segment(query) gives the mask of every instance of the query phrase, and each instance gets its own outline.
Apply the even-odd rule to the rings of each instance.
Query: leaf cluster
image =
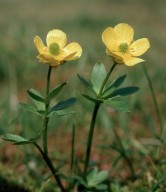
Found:
[[[129,112],[130,110],[128,105],[123,99],[122,101],[122,97],[133,94],[139,90],[139,88],[135,86],[120,87],[126,78],[126,75],[121,76],[107,83],[106,80],[108,78],[108,74],[105,67],[103,63],[97,62],[99,63],[96,63],[92,71],[91,77],[90,81],[86,80],[85,78],[78,74],[79,79],[85,87],[89,90],[90,94],[89,95],[85,94],[82,94],[85,98],[97,104],[99,104],[103,103],[113,108],[118,111]]]
[[[24,103],[20,103],[21,107],[26,110],[40,116],[45,116],[48,118],[55,116],[62,116],[72,114],[76,111],[68,109],[71,106],[76,103],[76,98],[71,98],[61,101],[57,103],[52,106],[47,106],[49,107],[47,111],[46,109],[47,107],[45,106],[49,105],[50,101],[51,101],[59,94],[62,89],[67,83],[66,81],[58,86],[52,89],[49,93],[49,94],[44,97],[40,92],[34,89],[27,90],[27,92],[31,99],[33,103],[33,104]],[[6,134],[4,138],[2,139],[9,141],[13,144],[15,145],[19,145],[30,144],[35,142],[40,138],[41,132],[39,135],[35,137],[30,139],[26,139],[21,136],[13,134]]]

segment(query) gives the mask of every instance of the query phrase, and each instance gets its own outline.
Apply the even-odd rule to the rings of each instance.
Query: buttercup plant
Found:
[[[89,81],[82,76],[78,74],[79,79],[85,87],[89,90],[89,94],[81,94],[90,102],[94,102],[94,107],[87,140],[87,145],[83,169],[79,173],[75,171],[74,167],[75,141],[75,127],[73,127],[71,159],[71,170],[69,174],[65,175],[61,173],[59,168],[55,167],[49,156],[48,151],[47,135],[48,131],[48,124],[51,117],[67,115],[72,114],[74,111],[67,108],[75,103],[76,99],[74,98],[70,98],[51,106],[50,103],[68,82],[64,82],[50,90],[50,84],[51,72],[53,68],[55,69],[68,61],[79,59],[82,54],[82,48],[78,43],[74,42],[67,45],[67,38],[65,33],[59,29],[55,29],[49,32],[48,33],[46,39],[46,47],[40,37],[36,36],[34,40],[35,45],[39,53],[37,57],[41,63],[48,64],[48,72],[46,82],[46,92],[44,97],[39,91],[32,89],[27,91],[35,105],[35,106],[24,103],[20,104],[27,110],[43,117],[43,126],[38,135],[30,139],[23,138],[22,136],[10,134],[5,135],[4,139],[9,141],[16,145],[33,144],[38,149],[47,165],[55,178],[59,190],[63,192],[78,191],[110,191],[108,186],[105,182],[108,176],[108,171],[101,171],[95,166],[90,164],[91,150],[92,147],[95,124],[99,108],[103,103],[120,112],[130,112],[129,106],[123,99],[123,97],[137,92],[139,88],[135,86],[120,87],[126,78],[126,75],[122,75],[116,79],[109,82],[109,79],[115,67],[124,64],[128,66],[132,66],[145,60],[138,58],[138,57],[146,52],[150,46],[149,42],[147,38],[140,39],[134,42],[133,41],[134,29],[127,24],[122,23],[115,26],[114,28],[110,27],[104,30],[102,34],[102,40],[106,47],[106,53],[112,57],[114,63],[107,72],[107,71],[103,63],[97,62],[94,67]],[[125,158],[129,165],[133,175],[134,171],[130,164],[130,160],[125,154],[124,146],[121,146]],[[43,146],[38,145],[40,139],[42,139]]]

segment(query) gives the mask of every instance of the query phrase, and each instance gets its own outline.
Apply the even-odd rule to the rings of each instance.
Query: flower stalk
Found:
[[[52,163],[52,162],[48,156],[41,148],[36,142],[32,143],[34,144],[37,149],[38,149],[47,165],[51,171],[54,177],[54,178],[62,192],[65,192],[66,191],[63,186],[60,179],[56,169],[54,167]]]
[[[43,133],[43,148],[45,153],[48,154],[48,150],[47,137],[48,127],[49,117],[47,116],[48,114],[48,112],[50,101],[46,99],[46,101],[45,102],[45,111],[44,118]],[[49,64],[49,67],[47,75],[46,91],[46,97],[47,99],[48,93],[49,95],[50,84],[50,80],[52,68]]]
[[[97,115],[99,107],[100,107],[100,104],[98,103],[96,103],[94,109],[92,118],[90,128],[88,139],[86,154],[85,164],[84,171],[85,175],[86,175],[90,159],[91,149],[93,137],[94,129]]]
[[[100,97],[105,86],[110,76],[116,65],[116,62],[114,62],[114,63],[107,74],[103,82],[98,95]]]
[[[91,122],[90,127],[88,139],[86,153],[85,163],[84,170],[84,171],[85,176],[87,172],[90,159],[92,145],[94,130],[97,114],[101,103],[97,102],[96,101],[93,113]],[[108,80],[114,69],[116,65],[116,63],[114,63],[107,74],[102,84],[98,95],[99,98],[99,100],[101,96],[104,88]]]

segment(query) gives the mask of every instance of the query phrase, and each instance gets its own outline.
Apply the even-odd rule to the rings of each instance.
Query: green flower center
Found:
[[[129,45],[126,43],[121,43],[119,46],[119,51],[122,53],[126,53],[128,51]]]
[[[53,55],[54,55],[54,56],[59,54],[60,52],[60,48],[58,44],[57,43],[54,43],[50,44],[49,48],[49,52]]]

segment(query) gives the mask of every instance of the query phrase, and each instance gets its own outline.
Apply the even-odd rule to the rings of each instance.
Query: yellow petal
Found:
[[[41,54],[47,51],[47,47],[45,46],[43,42],[39,36],[36,36],[34,39],[34,43],[39,53]]]
[[[124,61],[120,59],[114,58],[112,59],[118,64],[124,64]]]
[[[55,56],[53,56],[56,60],[61,61],[65,60],[65,59],[67,56],[68,55],[66,51],[62,50],[61,50],[59,54]]]
[[[107,28],[106,28],[102,34],[102,39],[104,43],[109,51],[110,52],[114,51],[118,49],[117,42],[118,44],[118,39],[116,34],[113,28],[109,27]]]
[[[74,42],[72,43],[71,43],[64,48],[64,50],[67,54],[66,58],[64,59],[67,60],[74,60],[80,58],[82,54],[82,49],[80,45],[78,43]]]
[[[132,58],[130,57],[132,57],[130,53],[126,53],[116,52],[112,52],[111,55],[115,58],[122,60],[128,60]]]
[[[67,42],[67,38],[65,33],[63,31],[56,29],[53,30],[48,32],[46,39],[47,47],[51,46],[50,45],[50,44],[55,43],[57,43],[61,49],[64,48]]]
[[[149,49],[150,45],[149,40],[147,38],[144,38],[140,39],[131,44],[130,49],[130,53],[134,56],[139,56],[143,54]]]
[[[114,27],[114,29],[118,37],[119,41],[119,43],[127,43],[129,46],[131,42],[132,42],[134,34],[134,32],[133,28],[129,25],[124,23],[121,23],[117,25]]]
[[[56,60],[54,56],[49,55],[45,54],[40,54],[42,55],[38,55],[37,57],[40,61],[41,62],[47,64],[48,64],[53,67],[56,67],[66,62],[64,61],[62,61]]]
[[[135,57],[132,58],[128,60],[124,61],[124,64],[128,66],[133,66],[137,64],[145,61],[146,60],[144,60],[140,58],[133,58]]]
[[[39,54],[38,57],[39,60],[44,63],[50,63],[48,64],[53,63],[59,64],[61,62],[57,60],[56,61],[55,57],[49,54]]]

